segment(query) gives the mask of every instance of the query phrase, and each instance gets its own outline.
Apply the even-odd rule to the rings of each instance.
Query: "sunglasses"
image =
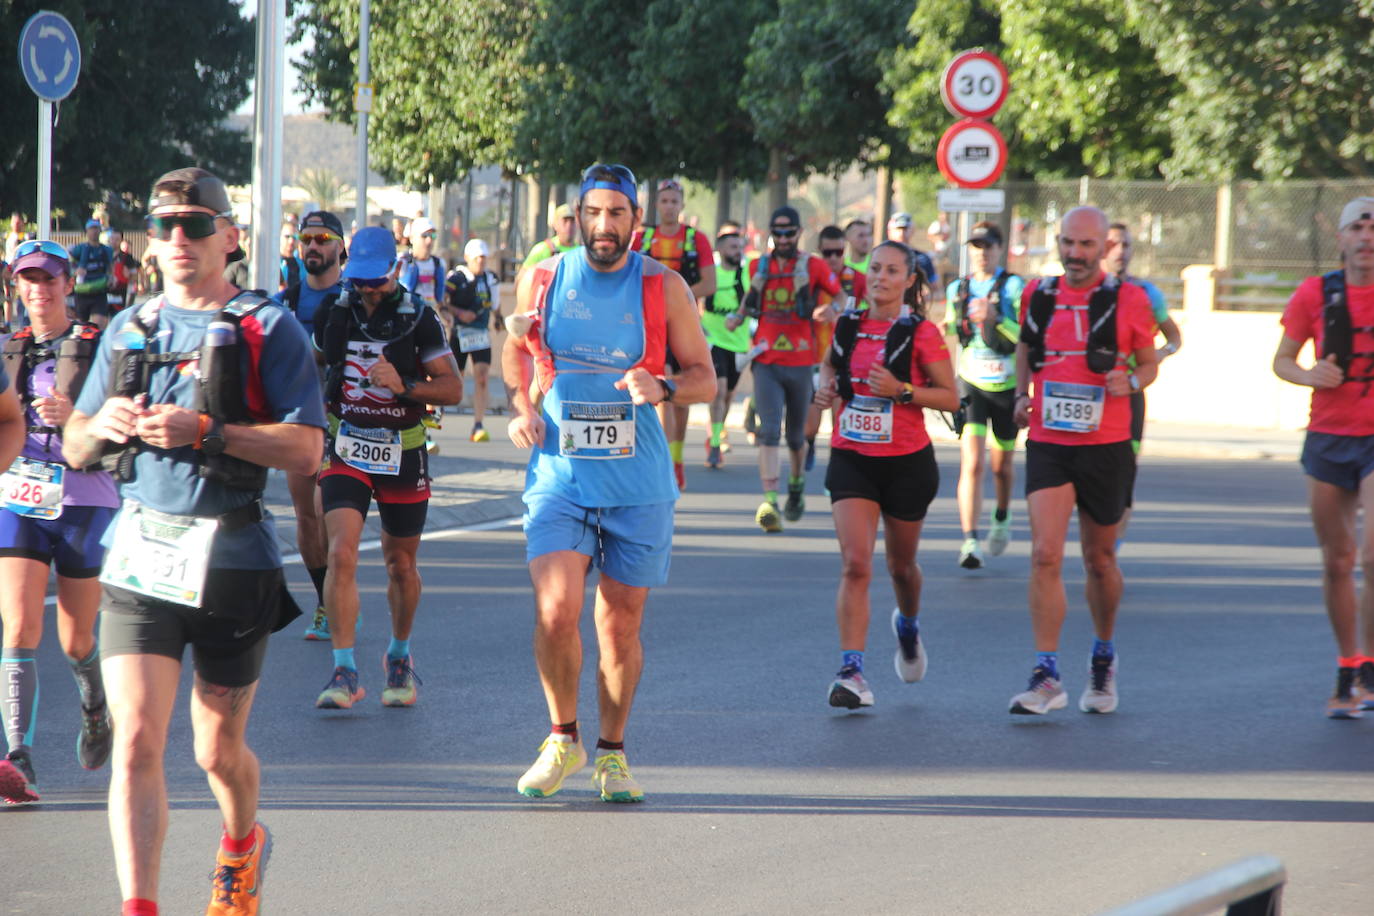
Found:
[[[351,283],[356,287],[366,289],[375,289],[384,286],[390,280],[389,275],[379,278],[368,279],[356,278],[352,278]]]
[[[229,218],[224,214],[192,213],[188,214],[164,215],[150,215],[147,220],[149,231],[159,241],[169,241],[175,228],[180,227],[187,239],[203,239],[214,235],[216,231],[215,220],[221,218]]]
[[[296,237],[302,244],[306,245],[313,244],[324,245],[334,241],[342,241],[338,236],[331,232],[303,232]]]
[[[799,234],[799,227],[771,227],[770,232],[775,238],[782,239],[789,239],[795,237]]]
[[[838,249],[821,249],[821,253],[823,257],[843,257],[844,253],[843,247]]]
[[[39,252],[70,262],[70,255],[63,246],[55,242],[47,240],[29,240],[21,243],[16,249],[14,260]]]
[[[426,231],[421,234],[421,237],[427,239],[433,239],[436,237],[436,233],[433,231]]]

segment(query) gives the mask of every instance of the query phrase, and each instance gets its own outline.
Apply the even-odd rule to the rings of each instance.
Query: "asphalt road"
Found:
[[[321,712],[311,704],[331,672],[328,647],[299,640],[299,623],[274,640],[250,735],[264,763],[263,817],[276,837],[264,891],[265,914],[704,913],[1088,914],[1107,909],[1257,852],[1277,855],[1289,867],[1286,913],[1355,915],[1374,912],[1374,881],[1367,866],[1374,818],[1374,721],[1328,722],[1321,711],[1333,677],[1334,648],[1319,600],[1317,558],[1294,463],[1146,458],[1141,470],[1136,516],[1122,560],[1128,584],[1119,630],[1122,706],[1115,716],[1083,716],[1074,705],[1044,718],[1008,716],[1007,699],[1023,687],[1033,659],[1025,601],[1028,539],[1020,499],[1010,551],[977,574],[956,569],[955,451],[939,446],[943,481],[922,541],[923,631],[932,660],[925,682],[904,686],[891,669],[890,587],[876,578],[868,669],[878,705],[855,715],[825,705],[838,654],[832,606],[839,564],[819,467],[810,480],[808,516],[781,535],[766,536],[751,523],[758,496],[752,449],[739,445],[722,472],[693,469],[679,509],[672,582],[652,595],[644,633],[648,660],[628,738],[628,755],[649,798],[642,806],[610,806],[595,798],[585,771],[552,800],[523,799],[513,787],[547,731],[546,714],[530,651],[532,604],[519,527],[433,536],[420,549],[425,592],[413,646],[423,686],[415,709],[381,708],[385,578],[375,551],[361,574],[365,615],[359,650],[369,697],[353,711]],[[70,750],[77,725],[75,691],[50,632],[41,652],[43,687],[37,754],[42,804],[0,811],[5,879],[0,914],[115,914],[119,901],[104,814],[105,773],[81,772]],[[185,679],[167,761],[173,808],[160,893],[166,914],[201,913],[218,830],[217,812],[193,759],[185,701]],[[1069,562],[1071,609],[1061,656],[1071,698],[1082,689],[1091,637],[1077,564]],[[584,730],[595,741],[593,661],[584,669]],[[505,442],[483,453],[500,462],[521,460]],[[311,592],[298,565],[289,570],[303,601]]]

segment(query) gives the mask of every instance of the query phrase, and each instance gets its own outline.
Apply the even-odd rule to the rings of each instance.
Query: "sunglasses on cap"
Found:
[[[361,278],[351,278],[350,282],[356,287],[363,289],[375,289],[384,286],[390,278],[389,275],[378,278],[365,279]]]
[[[302,232],[295,237],[304,245],[314,244],[324,245],[334,241],[342,241],[340,237],[329,231],[321,231],[317,232]]]
[[[30,240],[22,242],[16,249],[13,260],[17,261],[21,258],[39,252],[70,262],[70,255],[62,245],[49,240]]]
[[[157,240],[166,241],[170,239],[175,228],[180,227],[187,239],[202,239],[214,235],[216,231],[215,220],[221,218],[229,219],[229,214],[221,213],[212,214],[198,212],[194,213],[167,215],[148,215],[147,224],[150,232]]]
[[[779,239],[787,239],[795,237],[799,234],[799,227],[793,226],[784,227],[782,226],[769,227],[771,235]]]
[[[832,249],[826,249],[822,248],[820,253],[821,253],[823,257],[843,257],[844,253],[844,248]]]

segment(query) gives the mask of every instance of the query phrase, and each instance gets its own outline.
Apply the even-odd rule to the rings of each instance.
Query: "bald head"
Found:
[[[1061,221],[1059,234],[1057,238],[1060,260],[1064,270],[1064,278],[1070,286],[1080,287],[1088,285],[1096,276],[1105,248],[1105,242],[1109,226],[1109,220],[1103,211],[1096,207],[1085,206],[1072,209],[1065,214]]]

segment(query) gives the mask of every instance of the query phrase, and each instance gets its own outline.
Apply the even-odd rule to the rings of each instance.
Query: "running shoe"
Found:
[[[811,438],[808,442],[808,446],[804,464],[805,471],[810,472],[814,469],[816,458],[816,440]]]
[[[1364,660],[1357,670],[1359,685],[1363,693],[1362,710],[1374,710],[1374,661]]]
[[[384,654],[384,669],[386,673],[386,685],[382,692],[381,701],[384,706],[393,707],[407,707],[415,704],[417,697],[417,685],[423,684],[413,668],[411,655],[397,660]]]
[[[1086,713],[1108,714],[1115,711],[1118,704],[1117,685],[1116,678],[1118,666],[1118,657],[1114,655],[1110,659],[1092,655],[1089,668],[1090,681],[1080,698],[1079,705],[1080,710]]]
[[[783,510],[784,517],[787,521],[794,522],[801,519],[805,511],[804,488],[804,483],[793,484],[789,482],[788,495]]]
[[[980,547],[977,538],[966,538],[961,548],[959,559],[959,566],[965,569],[974,570],[981,568],[984,564]]]
[[[705,467],[709,469],[720,469],[723,465],[722,451],[720,446],[713,446],[708,443],[706,446],[706,453]]]
[[[900,626],[901,610],[894,608],[892,619],[892,625],[898,644],[894,657],[895,669],[900,679],[908,684],[922,681],[927,669],[927,656],[923,642],[915,631],[906,636]]]
[[[757,431],[757,414],[753,397],[751,396],[746,400],[745,409],[745,414],[743,425],[746,432],[749,435],[751,444],[755,441],[753,438]]]
[[[0,796],[10,805],[37,802],[40,798],[36,785],[36,779],[31,761],[26,751],[18,749],[10,752],[5,758],[0,758]]]
[[[1326,716],[1332,719],[1354,719],[1362,717],[1363,709],[1361,700],[1362,694],[1356,685],[1357,667],[1339,667],[1335,691],[1327,703]]]
[[[252,850],[241,856],[230,855],[221,848],[217,854],[216,866],[209,876],[212,884],[212,897],[205,916],[255,916],[259,913],[262,881],[271,852],[272,843],[270,834],[264,825],[257,821],[254,826],[254,845]]]
[[[620,750],[603,752],[596,757],[592,783],[594,788],[598,790],[601,798],[604,802],[623,803],[643,802],[644,793],[630,773],[624,752]]]
[[[473,430],[470,437],[470,441],[477,443],[482,443],[489,442],[491,437],[488,431],[484,429],[481,425],[476,425]]]
[[[838,673],[829,690],[829,706],[856,709],[863,707],[871,707],[874,703],[874,696],[865,678],[860,670],[851,666],[845,666]]]
[[[722,455],[730,453],[732,449],[728,439],[728,430],[722,432],[720,447]]]
[[[312,621],[304,633],[304,639],[311,641],[330,641],[330,635],[329,622],[324,605],[319,604],[314,612]]]
[[[781,518],[777,505],[769,500],[764,500],[757,509],[755,518],[756,522],[766,533],[780,533],[783,529]]]
[[[331,680],[316,700],[315,708],[332,709],[348,709],[366,696],[365,689],[358,684],[358,671],[340,666],[335,668]]]
[[[1032,715],[1042,715],[1052,710],[1067,706],[1067,696],[1058,678],[1052,677],[1044,667],[1037,666],[1032,673],[1027,690],[1013,697],[1010,704],[1009,712],[1013,714]]]
[[[1010,514],[1007,518],[1001,521],[993,519],[986,543],[988,553],[992,556],[999,556],[1003,554],[1011,539],[1011,525]]]
[[[95,770],[100,768],[108,761],[112,748],[112,735],[110,718],[107,705],[103,702],[95,710],[89,710],[82,706],[82,726],[78,738],[76,753],[79,762],[84,769]]]
[[[673,467],[674,475],[677,486],[679,490],[686,490],[685,468],[683,462],[674,462]]]
[[[550,734],[541,745],[539,757],[520,779],[517,784],[518,791],[527,797],[545,798],[556,794],[561,788],[565,779],[583,768],[588,759],[580,740],[564,741]]]

